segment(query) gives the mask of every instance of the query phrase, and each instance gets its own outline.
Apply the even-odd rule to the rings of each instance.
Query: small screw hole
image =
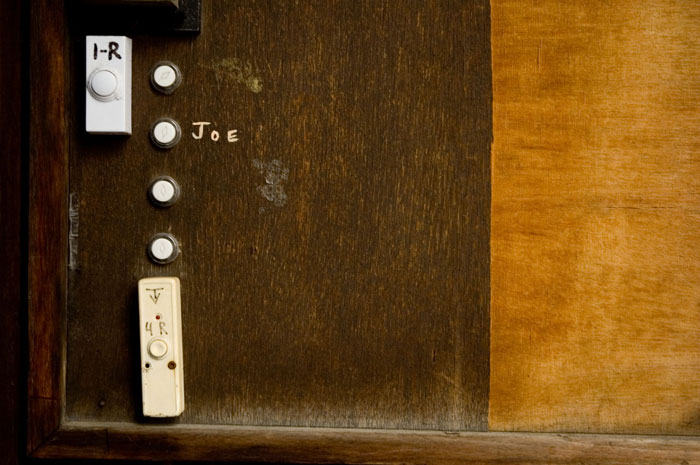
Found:
[[[176,367],[176,363],[174,361],[170,361],[168,364],[168,368],[172,370],[174,370]]]
[[[150,366],[150,363],[146,363],[145,366],[145,368],[150,368],[151,364]]]

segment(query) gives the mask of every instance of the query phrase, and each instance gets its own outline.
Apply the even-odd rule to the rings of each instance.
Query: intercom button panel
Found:
[[[142,278],[138,284],[142,387],[143,415],[147,417],[172,417],[180,415],[184,409],[183,360],[182,353],[180,287],[179,279],[174,277]]]
[[[131,112],[132,64],[132,40],[125,36],[86,36],[86,57],[85,124],[86,132],[94,134],[117,134],[130,135],[132,131]]]

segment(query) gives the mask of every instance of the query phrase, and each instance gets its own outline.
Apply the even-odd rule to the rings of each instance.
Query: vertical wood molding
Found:
[[[64,332],[62,326],[62,316],[66,302],[67,210],[67,191],[68,173],[65,110],[65,20],[62,0],[34,0],[30,6],[30,18],[29,147],[29,228],[28,251],[28,359],[29,365],[28,388],[28,417],[27,448],[31,453],[60,425],[62,406],[62,369]]]
[[[0,126],[2,130],[0,141],[0,178],[0,256],[4,258],[0,272],[0,326],[3,330],[3,346],[0,350],[0,365],[3,369],[3,376],[0,383],[0,449],[3,453],[0,463],[9,465],[19,463],[21,391],[24,383],[18,382],[21,375],[21,279],[23,254],[21,237],[22,231],[21,221],[23,193],[22,176],[22,72],[21,68],[22,48],[18,46],[22,41],[22,9],[20,0],[9,0],[3,3],[3,10],[0,16],[0,106],[3,110],[0,114]]]

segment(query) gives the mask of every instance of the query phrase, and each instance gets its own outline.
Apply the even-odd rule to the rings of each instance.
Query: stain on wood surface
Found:
[[[70,273],[66,412],[69,420],[139,421],[137,308],[134,293],[139,277],[169,274],[181,278],[186,408],[180,423],[448,429],[485,429],[488,404],[490,143],[491,139],[491,79],[488,2],[436,1],[415,2],[365,1],[254,2],[239,0],[203,4],[204,32],[197,38],[134,37],[134,134],[129,138],[89,137],[76,130],[71,157],[71,191],[78,200],[80,228],[75,270]],[[149,87],[148,72],[157,60],[173,60],[183,72],[183,84],[170,96],[156,95]],[[156,151],[147,140],[150,123],[161,116],[172,116],[183,126],[183,140],[171,151]],[[165,268],[150,264],[144,251],[149,237],[158,232],[171,232],[180,242],[182,255]],[[182,187],[181,199],[172,208],[159,210],[147,203],[146,186],[158,175],[171,175]],[[191,122],[210,121],[222,139],[193,139]],[[227,143],[224,133],[236,128],[238,143]],[[78,57],[82,44],[72,44]]]
[[[700,211],[697,206],[700,183],[700,12],[695,1],[541,2],[535,5],[514,0],[494,2],[492,30],[494,78],[494,140],[493,153],[491,394],[489,424],[492,430],[611,432],[684,434],[700,432]]]

